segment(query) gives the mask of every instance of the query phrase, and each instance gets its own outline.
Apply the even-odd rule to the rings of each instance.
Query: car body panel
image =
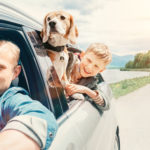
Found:
[[[116,133],[116,129],[117,123],[116,119],[114,115],[113,107],[114,107],[112,103],[111,109],[102,113],[102,114],[87,101],[81,103],[78,109],[68,117],[64,124],[63,124],[59,127],[58,132],[54,140],[50,149],[51,150],[68,150],[69,148],[75,150],[101,150],[99,149],[106,150],[113,150],[115,138],[114,136]],[[75,131],[75,133],[71,133],[73,129]],[[62,141],[63,139],[63,142],[59,142]],[[77,137],[78,134],[78,139]]]
[[[42,24],[30,16],[25,13],[21,10],[20,10],[13,5],[6,2],[1,2],[0,0],[0,20],[4,20],[10,22],[14,24],[15,23],[19,25],[23,25],[28,27],[33,28],[37,30],[41,30],[42,26]]]

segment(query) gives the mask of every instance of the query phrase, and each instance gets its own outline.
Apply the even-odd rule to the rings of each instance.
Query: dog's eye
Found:
[[[60,16],[61,20],[65,20],[65,16]]]
[[[50,17],[49,18],[48,16],[47,21],[50,21]]]

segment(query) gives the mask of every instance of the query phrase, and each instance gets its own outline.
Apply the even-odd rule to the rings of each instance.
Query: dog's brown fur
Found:
[[[48,43],[51,45],[55,47],[60,46],[64,46],[67,44],[74,44],[76,43],[76,39],[78,36],[78,31],[76,25],[74,24],[74,20],[71,14],[68,13],[64,11],[55,11],[47,14],[44,19],[44,23],[43,28],[41,32],[41,35],[43,43],[49,42]],[[65,60],[66,62],[62,64],[63,66],[65,65],[63,72],[60,76],[58,72],[57,72],[60,79],[60,80],[64,80],[65,83],[66,81],[66,69],[68,62],[68,55],[67,48],[65,47],[63,52],[55,52],[52,50],[48,49],[47,52],[48,55],[53,63],[56,70],[56,71],[61,69],[57,68],[55,67],[59,67],[61,68],[61,66],[57,65],[57,63],[60,64],[60,62],[56,62],[56,60],[58,61],[59,59],[57,58],[61,55],[65,56]],[[51,27],[51,23],[55,23],[55,28],[53,28]]]

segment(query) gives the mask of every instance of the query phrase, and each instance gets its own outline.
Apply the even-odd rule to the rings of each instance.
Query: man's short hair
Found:
[[[20,58],[20,50],[18,46],[10,41],[2,40],[0,40],[0,51],[2,49],[7,51],[12,52],[12,56],[16,61],[18,65],[18,62]]]
[[[111,62],[112,58],[112,56],[109,50],[109,49],[105,44],[101,43],[94,43],[90,44],[90,45],[85,52],[85,54],[89,52],[93,52],[98,58],[102,60],[107,64]]]

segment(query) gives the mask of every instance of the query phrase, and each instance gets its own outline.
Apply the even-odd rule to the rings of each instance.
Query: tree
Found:
[[[133,68],[133,61],[129,61],[125,66],[125,68]]]
[[[126,62],[128,63],[127,64],[126,63],[125,68],[150,68],[150,50],[146,53],[140,53],[136,54],[133,61]]]

